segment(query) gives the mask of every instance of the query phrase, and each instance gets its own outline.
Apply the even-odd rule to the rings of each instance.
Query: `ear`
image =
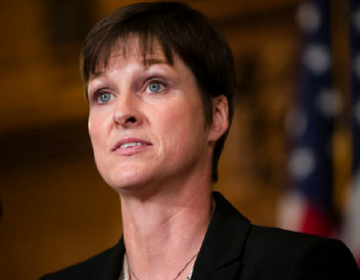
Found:
[[[220,96],[213,98],[212,103],[213,101],[213,109],[212,124],[209,131],[209,139],[208,137],[209,142],[216,142],[227,130],[229,126],[228,110],[228,102],[227,98],[223,95],[220,95]]]

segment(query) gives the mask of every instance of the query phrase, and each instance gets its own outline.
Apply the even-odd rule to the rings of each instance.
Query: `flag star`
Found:
[[[313,4],[309,3],[301,5],[300,5],[297,16],[297,19],[300,26],[304,31],[310,32],[314,32],[319,28],[321,21],[321,16],[318,10]]]
[[[320,112],[325,118],[331,118],[335,116],[340,111],[341,107],[341,103],[338,92],[328,89],[324,88],[319,94],[315,102],[317,108]]]
[[[359,9],[352,13],[352,14],[351,18],[352,22],[355,27],[357,32],[360,34],[360,9]]]
[[[310,70],[316,74],[320,75],[324,73],[325,71],[329,70],[331,62],[329,51],[325,46],[319,45],[310,45],[306,50],[304,54],[303,61],[304,65],[308,67]]]
[[[314,153],[313,153],[312,149],[304,147],[303,148],[299,148],[294,151],[290,159],[289,166],[290,171],[294,178],[295,179],[299,181],[302,181],[307,178],[310,174],[314,172],[316,166],[315,161]]]

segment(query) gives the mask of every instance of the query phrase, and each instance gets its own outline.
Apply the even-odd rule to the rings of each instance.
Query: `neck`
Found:
[[[178,192],[174,191],[166,194],[162,193],[154,196],[145,200],[127,196],[121,196],[122,213],[124,229],[124,238],[129,265],[140,280],[147,280],[151,274],[153,279],[157,279],[172,280],[200,249],[203,240],[211,218],[214,207],[214,203],[211,196],[211,182],[205,184],[201,184],[193,185]],[[195,260],[193,260],[183,272],[181,277],[185,278],[190,272]]]

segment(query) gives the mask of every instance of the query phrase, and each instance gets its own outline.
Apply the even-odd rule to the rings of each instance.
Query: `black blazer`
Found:
[[[191,280],[294,280],[302,279],[307,280],[344,280],[360,280],[360,274],[355,261],[351,253],[341,241],[321,238],[274,228],[261,227],[253,225],[243,216],[219,193],[214,193],[216,208],[194,267],[193,275]],[[125,249],[123,237],[117,245],[83,262],[60,271],[45,276],[40,280],[118,280],[121,271]]]

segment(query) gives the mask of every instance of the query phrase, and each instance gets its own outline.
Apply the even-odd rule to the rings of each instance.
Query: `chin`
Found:
[[[135,172],[131,171],[127,172],[126,171],[122,171],[117,173],[112,176],[108,176],[111,178],[104,178],[108,185],[112,187],[113,189],[119,193],[123,191],[128,191],[141,189],[143,187],[147,185],[150,180],[145,176],[144,172]]]
[[[104,164],[100,165],[100,164],[97,165],[99,173],[107,184],[117,191],[118,190],[130,188],[134,185],[138,185],[144,180],[143,178],[147,170],[138,165],[134,164],[117,164],[112,163],[108,164]]]

